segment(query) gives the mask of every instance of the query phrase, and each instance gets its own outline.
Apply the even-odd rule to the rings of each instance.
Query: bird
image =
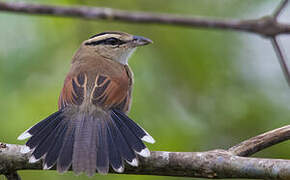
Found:
[[[153,40],[140,36],[132,35],[124,32],[114,31],[109,31],[96,34],[83,42],[72,58],[70,69],[65,79],[58,101],[58,111],[50,115],[46,118],[25,131],[18,138],[18,140],[28,139],[25,145],[21,150],[22,153],[30,153],[29,163],[34,163],[42,159],[43,169],[50,169],[55,165],[58,172],[63,173],[69,170],[71,167],[75,174],[85,173],[89,176],[93,176],[97,172],[101,174],[107,174],[111,166],[115,172],[122,173],[124,170],[125,162],[132,166],[138,166],[138,155],[145,157],[150,157],[150,151],[142,141],[154,144],[155,140],[148,133],[128,116],[131,107],[133,80],[133,74],[128,64],[128,60],[131,55],[138,47],[151,44]]]

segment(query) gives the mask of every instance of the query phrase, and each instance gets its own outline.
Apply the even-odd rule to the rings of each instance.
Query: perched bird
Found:
[[[56,164],[58,172],[66,172],[71,167],[76,174],[83,172],[90,176],[94,175],[96,170],[102,174],[106,174],[109,170],[110,165],[115,172],[124,172],[124,161],[133,166],[138,166],[138,161],[137,154],[146,157],[150,157],[150,152],[143,143],[142,141],[154,143],[154,139],[142,128],[126,115],[130,109],[133,80],[133,75],[128,64],[128,59],[137,47],[152,43],[152,40],[139,36],[135,36],[122,32],[104,32],[95,35],[83,42],[78,50],[73,57],[70,70],[64,81],[64,85],[59,98],[58,105],[58,111],[48,117],[27,130],[18,137],[19,140],[29,138],[25,146],[22,150],[23,153],[31,152],[30,162],[33,163],[43,158],[43,169],[49,169]]]

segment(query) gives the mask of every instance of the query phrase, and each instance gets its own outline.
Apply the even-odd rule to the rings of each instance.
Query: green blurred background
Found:
[[[135,83],[132,108],[130,116],[147,130],[156,140],[156,144],[148,145],[151,150],[176,151],[203,151],[220,148],[228,148],[248,138],[269,130],[289,124],[290,114],[290,90],[285,81],[272,47],[269,41],[256,35],[229,31],[196,29],[158,25],[136,24],[102,21],[92,21],[77,19],[19,15],[0,12],[0,19],[0,122],[0,141],[10,143],[17,143],[24,144],[16,139],[19,134],[43,118],[56,111],[58,96],[61,89],[65,75],[68,71],[71,58],[81,42],[94,34],[108,30],[118,30],[144,36],[152,39],[154,44],[141,48],[134,54],[129,62],[135,74]],[[63,5],[77,5],[100,6],[116,8],[127,10],[139,10],[153,12],[175,13],[220,18],[256,18],[270,13],[280,1],[274,0],[155,0],[49,0],[44,1],[30,0],[29,2]],[[20,171],[20,175],[24,179],[90,179],[84,175],[74,176],[71,172],[61,175],[53,171]],[[257,157],[280,158],[289,159],[290,155],[289,147],[290,142],[285,142],[256,154]],[[182,179],[176,178],[149,176],[113,175],[103,176],[97,175],[92,179],[134,179],[143,180]],[[285,36],[282,40],[284,51],[290,46]],[[282,18],[289,15],[286,10]]]

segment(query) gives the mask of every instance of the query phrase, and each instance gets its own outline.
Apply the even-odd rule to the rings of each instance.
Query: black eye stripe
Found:
[[[92,45],[94,46],[102,44],[105,45],[121,45],[126,43],[126,42],[116,38],[110,37],[112,38],[109,38],[102,40],[90,42],[85,43],[85,45]]]

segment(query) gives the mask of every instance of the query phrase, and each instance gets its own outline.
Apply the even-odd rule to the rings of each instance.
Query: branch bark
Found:
[[[240,143],[240,144],[234,146],[229,149],[228,151],[235,155],[240,156],[247,157],[252,155],[266,148],[274,145],[287,140],[290,140],[290,124],[286,126],[282,127],[265,133],[249,139]]]
[[[140,165],[137,167],[126,166],[124,174],[154,175],[169,176],[195,177],[210,178],[220,179],[221,178],[240,178],[263,179],[290,179],[290,160],[273,159],[253,158],[240,157],[240,155],[249,155],[259,151],[277,143],[289,139],[290,129],[290,125],[289,125],[260,135],[243,142],[238,145],[233,147],[228,150],[215,150],[204,152],[174,152],[154,151],[149,158],[140,158]],[[21,170],[28,170],[26,169],[38,170],[42,170],[42,162],[31,164],[28,162],[30,154],[23,154],[19,151],[25,146],[19,145],[7,144],[1,143],[0,148],[0,174],[7,174]],[[110,171],[110,173],[115,173],[114,171]]]
[[[21,178],[15,170],[14,172],[10,172],[12,173],[5,174],[6,179],[9,180],[21,180]]]
[[[272,45],[274,49],[280,64],[282,71],[289,86],[290,86],[290,72],[286,62],[286,58],[285,55],[282,50],[277,39],[277,37],[272,37],[274,38],[271,38]]]
[[[196,27],[203,28],[209,28],[224,29],[242,31],[248,32],[255,33],[266,36],[274,36],[280,34],[290,34],[290,25],[277,22],[273,16],[269,16],[257,19],[247,20],[232,20],[212,19],[197,17],[185,17],[180,15],[164,14],[151,13],[139,12],[132,12],[115,9],[107,8],[97,8],[81,6],[72,7],[66,6],[61,6],[41,5],[19,2],[0,2],[0,11],[4,11],[9,12],[30,14],[39,15],[45,15],[65,17],[71,17],[88,19],[92,19],[96,20],[101,19],[113,21],[121,21],[133,23],[143,23],[162,24],[166,24],[178,26]]]
[[[171,176],[213,178],[241,178],[264,179],[290,179],[290,160],[269,159],[247,158],[236,156],[224,150],[213,150],[215,151],[201,152],[167,152],[157,151],[151,152],[152,154],[150,158],[140,159],[140,166],[136,167],[126,166],[124,174],[154,175]],[[33,164],[28,164],[28,159],[29,155],[24,155],[20,153],[20,149],[24,146],[16,145],[6,144],[6,148],[1,150],[0,157],[0,163],[6,167],[1,167],[2,172],[8,169],[19,170],[25,170],[29,169],[34,170],[42,170],[42,163],[40,162]],[[114,171],[110,171],[110,173],[115,173]]]
[[[276,20],[277,18],[282,12],[285,8],[287,4],[289,1],[290,0],[282,0],[279,5],[274,12],[273,15],[273,16]]]

